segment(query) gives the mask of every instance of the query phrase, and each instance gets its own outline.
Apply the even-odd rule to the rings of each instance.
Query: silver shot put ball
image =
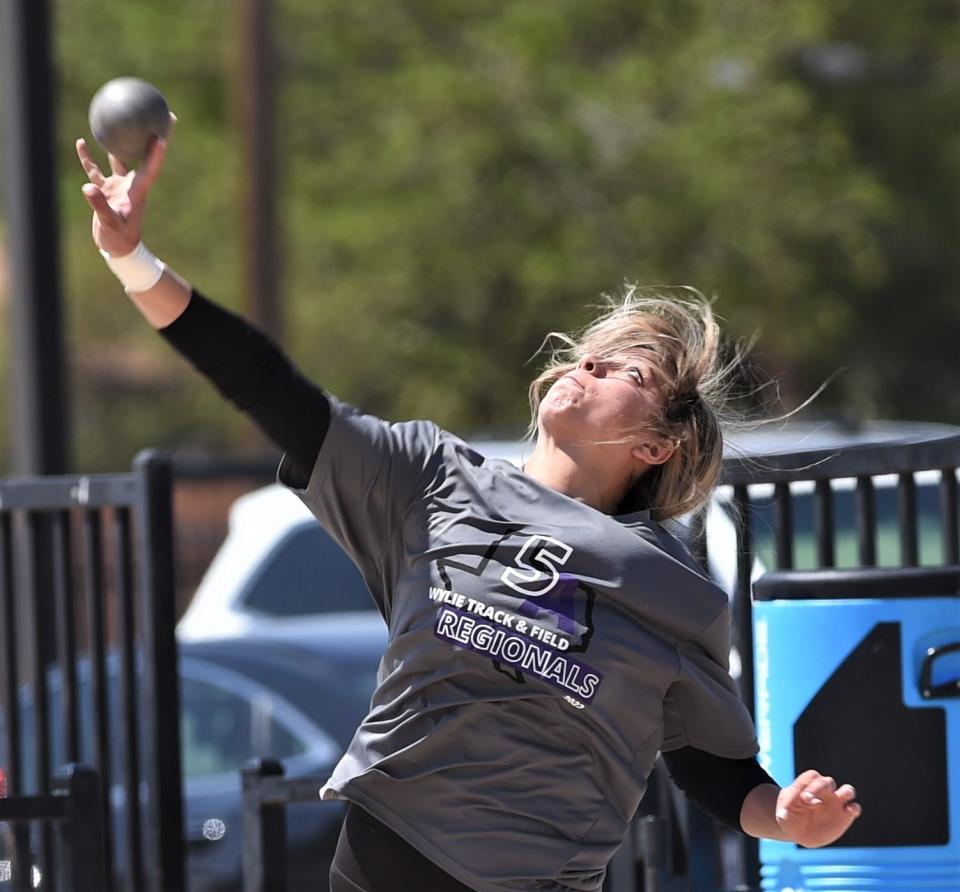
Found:
[[[101,147],[129,165],[139,162],[146,156],[152,140],[156,137],[166,137],[170,127],[170,112],[166,101],[160,91],[150,83],[136,78],[124,77],[111,80],[102,86],[92,98],[89,109],[89,123],[93,136]]]

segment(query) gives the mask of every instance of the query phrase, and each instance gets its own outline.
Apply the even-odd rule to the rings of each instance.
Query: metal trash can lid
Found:
[[[943,597],[960,596],[960,566],[950,565],[935,567],[882,567],[805,570],[780,570],[768,572],[753,583],[753,596],[756,601],[787,600]]]

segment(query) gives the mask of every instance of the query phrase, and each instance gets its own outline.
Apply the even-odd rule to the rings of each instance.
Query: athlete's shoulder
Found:
[[[518,444],[508,443],[502,444],[496,441],[482,441],[475,443],[468,442],[460,436],[441,427],[437,427],[438,446],[451,460],[475,467],[495,467],[503,469],[519,471],[521,463],[521,451]]]
[[[706,577],[703,569],[692,553],[690,539],[691,534],[688,528],[680,521],[659,522],[648,517],[643,522],[631,525],[635,533],[642,538],[655,546],[666,555],[693,572]]]

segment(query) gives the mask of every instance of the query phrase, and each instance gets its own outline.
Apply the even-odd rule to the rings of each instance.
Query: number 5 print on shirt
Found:
[[[515,558],[516,567],[507,567],[501,575],[501,581],[515,591],[527,597],[538,597],[546,594],[556,585],[560,578],[558,567],[563,566],[572,554],[573,548],[552,537],[540,534],[536,534],[529,537],[523,545]]]

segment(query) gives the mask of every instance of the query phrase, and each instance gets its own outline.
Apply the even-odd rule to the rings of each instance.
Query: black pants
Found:
[[[363,809],[351,803],[348,807],[331,867],[329,892],[415,892],[473,892],[422,855],[407,842]]]

